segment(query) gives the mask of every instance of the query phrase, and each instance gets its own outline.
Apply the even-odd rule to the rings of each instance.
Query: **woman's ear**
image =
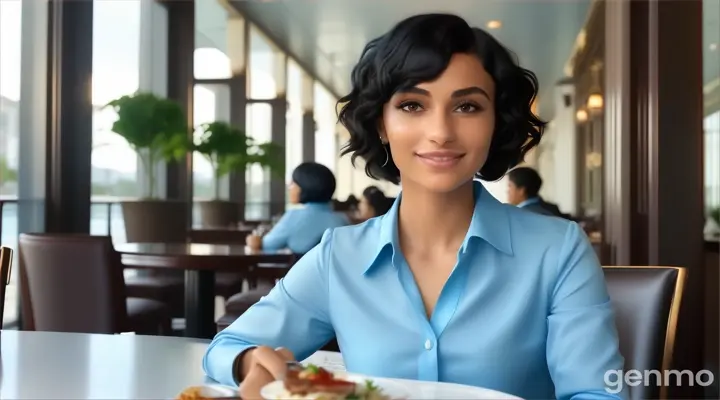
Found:
[[[388,143],[387,135],[386,135],[383,121],[381,120],[378,124],[378,132],[381,143],[386,144]]]

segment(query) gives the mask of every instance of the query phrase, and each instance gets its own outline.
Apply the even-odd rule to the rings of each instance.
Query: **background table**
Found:
[[[278,251],[268,252],[251,250],[242,245],[182,244],[138,243],[128,243],[115,246],[116,251],[121,253],[123,265],[136,268],[167,268],[185,271],[185,303],[186,337],[212,338],[216,332],[214,322],[215,272],[247,272],[256,265],[262,263],[279,263],[292,264],[297,256],[288,251]]]
[[[174,399],[179,392],[188,386],[212,382],[202,372],[202,359],[209,341],[200,339],[152,336],[80,334],[72,333],[4,331],[0,333],[0,399],[116,399]]]

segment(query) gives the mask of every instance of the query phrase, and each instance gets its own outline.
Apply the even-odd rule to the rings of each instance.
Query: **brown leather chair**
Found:
[[[6,289],[10,282],[12,268],[13,254],[13,250],[8,247],[0,247],[0,326],[1,328],[4,316]]]
[[[608,291],[616,313],[616,322],[619,333],[620,350],[625,358],[625,370],[652,371],[665,371],[671,369],[675,335],[682,294],[686,278],[686,269],[674,267],[638,266],[605,266],[604,270]],[[659,385],[656,381],[649,384],[628,387],[631,399],[667,399],[667,384]]]
[[[100,236],[48,234],[21,234],[19,238],[22,310],[25,330],[95,333],[110,333],[133,332],[140,334],[170,334],[171,322],[167,306],[161,302],[150,299],[127,297],[126,293],[120,256],[113,248],[110,237]]]

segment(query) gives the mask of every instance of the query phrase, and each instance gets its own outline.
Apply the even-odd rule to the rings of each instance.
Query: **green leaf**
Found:
[[[179,103],[156,95],[152,93],[138,92],[132,95],[123,96],[108,103],[107,107],[113,107],[119,118],[113,123],[112,131],[123,137],[136,152],[147,150],[148,155],[147,160],[154,162],[163,159],[167,161],[174,161],[182,159],[192,147],[189,137],[189,130],[185,113]],[[145,169],[150,182],[154,182],[154,167],[147,165]],[[150,193],[151,197],[155,193]]]
[[[217,121],[200,125],[200,135],[196,138],[193,149],[208,159],[213,167],[216,187],[220,178],[232,172],[242,172],[252,165],[256,164],[268,168],[275,173],[284,174],[283,165],[284,154],[282,148],[272,143],[266,143],[256,144],[254,139],[246,135],[244,131],[226,122]]]

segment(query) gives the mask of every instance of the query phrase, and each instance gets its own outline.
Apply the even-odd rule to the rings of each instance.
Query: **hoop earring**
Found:
[[[383,144],[383,148],[386,154],[386,159],[384,163],[381,167],[385,167],[388,163],[389,161],[389,153],[385,144]]]

